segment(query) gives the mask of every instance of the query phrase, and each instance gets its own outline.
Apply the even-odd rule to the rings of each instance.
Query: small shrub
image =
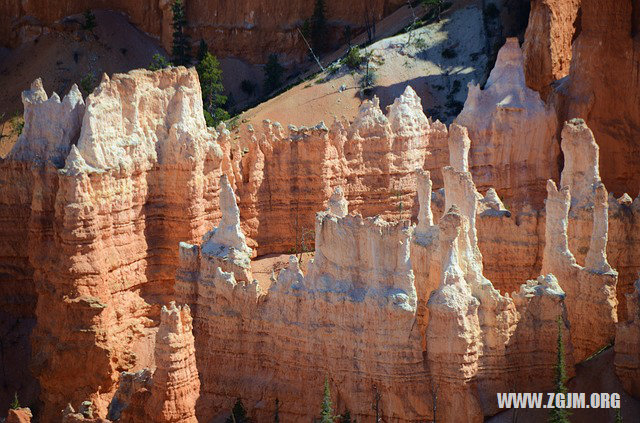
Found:
[[[456,58],[458,54],[457,53],[453,47],[449,47],[445,49],[444,49],[441,54],[443,58],[447,59],[451,59]]]
[[[352,47],[347,54],[343,60],[343,63],[350,69],[355,70],[359,69],[362,64],[364,60],[364,57],[361,52],[360,48],[356,47]]]
[[[10,405],[10,409],[16,410],[20,408],[21,407],[19,402],[17,392],[14,393],[14,398]]]
[[[97,85],[97,81],[95,76],[92,72],[88,72],[80,81],[80,89],[87,95],[89,95],[94,90]]]
[[[327,67],[326,70],[328,75],[331,76],[335,75],[339,70],[340,68],[340,66],[334,63]]]
[[[241,82],[240,87],[242,91],[246,94],[251,97],[255,94],[257,88],[257,84],[255,82],[246,79]]]
[[[364,75],[363,75],[360,81],[360,86],[362,91],[364,95],[370,95],[373,88],[377,82],[377,76],[375,72],[371,70]]]
[[[159,54],[155,54],[152,58],[152,62],[149,64],[148,69],[154,71],[166,68],[174,65],[166,59],[163,55]]]
[[[422,50],[426,48],[426,43],[425,39],[421,37],[417,37],[414,41],[413,43],[415,48],[419,50]]]
[[[91,10],[86,10],[84,14],[84,17],[85,21],[83,25],[83,29],[92,31],[96,26],[96,20],[95,16],[92,12]]]
[[[16,135],[16,136],[20,136],[24,128],[24,123],[25,125],[24,119],[22,115],[19,111],[16,111],[10,122],[11,122],[12,133]]]

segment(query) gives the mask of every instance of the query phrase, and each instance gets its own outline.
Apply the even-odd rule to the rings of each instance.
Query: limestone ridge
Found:
[[[544,197],[544,182],[548,179],[558,177],[557,164],[558,150],[556,138],[557,119],[553,110],[544,103],[537,92],[527,87],[524,72],[524,59],[516,38],[510,38],[499,51],[496,63],[483,90],[478,85],[470,86],[468,96],[463,109],[454,122],[468,129],[469,136],[473,141],[470,153],[470,160],[476,184],[484,189],[493,186],[502,196],[518,197],[518,191],[524,191],[530,194],[524,198],[517,198],[518,202],[540,205]]]

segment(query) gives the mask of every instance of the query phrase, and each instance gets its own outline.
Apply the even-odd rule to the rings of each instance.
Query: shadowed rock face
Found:
[[[253,0],[243,0],[230,3],[219,0],[207,0],[195,2],[185,2],[188,24],[187,31],[196,44],[201,38],[207,42],[213,53],[220,57],[234,56],[255,63],[265,63],[270,53],[286,54],[287,62],[305,60],[307,49],[296,28],[313,14],[314,1],[298,1],[272,0],[268,2]],[[48,27],[56,27],[56,22],[69,15],[84,13],[87,8],[87,3],[79,0],[46,2],[41,0],[5,0],[0,7],[0,45],[17,45]],[[109,1],[98,0],[91,3],[91,8],[115,10],[126,13],[134,24],[142,30],[159,38],[167,51],[171,51],[172,35],[172,0],[147,0],[132,2],[124,0]],[[350,26],[354,34],[364,28],[366,19],[378,21],[406,3],[401,0],[375,0],[367,2],[342,2],[335,0],[328,0],[325,5],[329,25],[333,27],[328,40],[332,44],[340,37],[331,34],[342,34],[344,27]]]

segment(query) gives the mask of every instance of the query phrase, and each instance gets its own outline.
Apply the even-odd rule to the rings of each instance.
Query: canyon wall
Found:
[[[186,0],[185,4],[188,23],[187,31],[196,46],[199,39],[205,39],[212,52],[220,57],[237,57],[253,63],[265,63],[270,53],[282,54],[284,63],[299,62],[306,58],[307,49],[297,30],[313,14],[314,0],[291,1],[273,0],[266,2],[247,0],[228,2],[217,0]],[[15,46],[32,36],[52,27],[63,27],[58,22],[67,16],[82,13],[89,9],[108,9],[122,12],[128,15],[133,23],[144,31],[158,38],[167,51],[171,51],[172,35],[172,2],[168,0],[148,0],[133,2],[122,0],[110,1],[102,0],[94,1],[80,0],[49,2],[38,0],[1,0],[0,5],[0,45]],[[348,2],[329,0],[326,4],[326,13],[330,29],[328,42],[333,43],[342,38],[343,28],[350,26],[355,34],[364,28],[367,19],[378,21],[406,3],[401,0],[383,0]]]

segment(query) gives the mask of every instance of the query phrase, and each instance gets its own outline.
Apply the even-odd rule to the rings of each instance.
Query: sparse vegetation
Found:
[[[278,56],[275,54],[271,54],[268,59],[264,72],[265,72],[265,83],[264,81],[265,89],[265,93],[269,93],[273,91],[281,86],[281,79],[284,72],[284,68],[280,64],[278,60]]]
[[[92,11],[89,9],[84,12],[84,20],[83,29],[91,31],[96,27],[96,18]]]
[[[96,77],[93,72],[89,72],[81,79],[79,84],[82,92],[86,95],[91,94],[97,85],[97,81]]]
[[[557,322],[557,328],[558,332],[557,339],[557,359],[555,367],[555,387],[554,391],[556,395],[560,394],[566,396],[567,392],[567,388],[565,384],[567,377],[566,373],[565,354],[565,350],[563,336],[563,323],[562,318],[558,315]],[[568,409],[555,407],[550,410],[549,421],[551,423],[569,423],[569,418],[570,414]]]
[[[152,58],[152,62],[149,64],[148,69],[154,71],[166,68],[174,65],[166,59],[163,55],[159,54],[155,54]]]
[[[230,416],[226,419],[225,423],[249,423],[246,410],[240,398],[239,397],[234,405]]]
[[[278,398],[276,398],[275,401],[274,421],[274,423],[279,423],[280,421],[279,416],[279,412],[280,402]]]
[[[14,393],[14,398],[11,403],[9,408],[15,410],[21,408],[18,398],[17,392]]]
[[[458,54],[454,48],[453,47],[449,47],[445,49],[444,49],[441,54],[443,58],[447,59],[451,59],[456,58]]]
[[[342,61],[349,69],[356,70],[360,68],[364,60],[364,56],[363,56],[360,48],[356,46],[349,48],[349,51]]]
[[[342,415],[340,418],[340,423],[355,423],[354,419],[353,421],[350,415],[350,411],[347,409]]]
[[[212,127],[216,126],[223,121],[229,119],[229,115],[224,107],[227,103],[227,97],[223,95],[224,89],[222,82],[222,73],[219,62],[215,56],[210,53],[206,53],[204,58],[196,67],[199,76],[202,94],[205,119],[208,126]]]
[[[174,0],[172,7],[173,17],[173,43],[172,50],[173,60],[176,65],[182,65],[186,66],[190,64],[191,60],[191,46],[189,37],[185,32],[185,28],[187,25],[185,10],[183,0]]]

